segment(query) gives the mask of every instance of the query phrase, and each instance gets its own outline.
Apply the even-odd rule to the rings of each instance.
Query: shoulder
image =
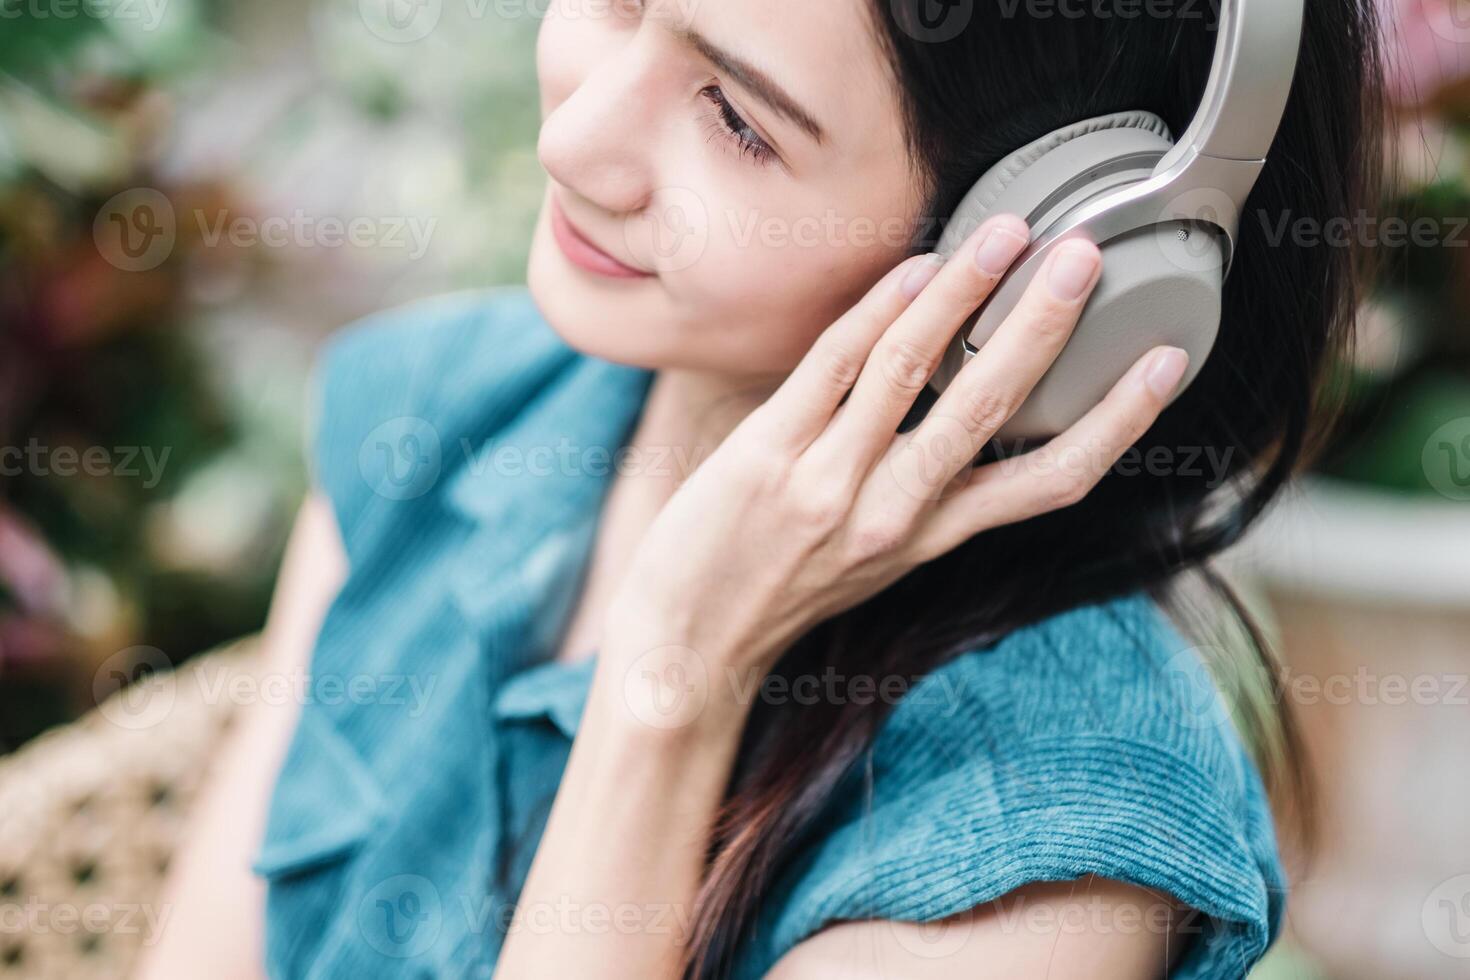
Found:
[[[392,381],[394,389],[369,392],[374,399],[396,396],[402,400],[423,401],[440,392],[453,396],[458,388],[476,380],[476,373],[511,370],[523,363],[572,354],[541,316],[524,286],[499,286],[440,294],[371,314],[341,328],[325,343],[317,359],[316,374],[319,385],[352,385],[362,389],[369,381]]]
[[[1205,940],[1195,944],[1176,976],[1240,976],[1266,949],[1279,925],[1283,884],[1265,792],[1202,660],[1151,601],[1137,595],[1076,609],[1014,632],[992,648],[965,653],[920,680],[892,710],[851,793],[843,794],[792,881],[786,918],[791,944],[831,922],[862,918],[933,922],[1002,898],[1032,883],[1096,877],[1164,893],[1203,913]]]
[[[373,314],[339,329],[322,347],[313,369],[312,441],[336,437],[343,427],[356,429],[411,413],[433,418],[478,406],[498,381],[513,381],[526,372],[551,367],[571,359],[575,354],[545,323],[525,287],[505,286],[443,294]]]
[[[1183,637],[1154,602],[1140,593],[1076,608],[1015,631],[990,648],[966,652],[926,677],[896,708],[884,730],[883,742],[901,751],[905,742],[970,734],[950,757],[955,764],[1004,758],[1014,753],[1059,744],[1124,742],[1134,747],[1181,758],[1239,798],[1248,792],[1250,772],[1224,702],[1219,695],[1200,650]]]
[[[347,543],[359,515],[372,501],[413,502],[437,482],[453,448],[462,440],[480,438],[524,402],[525,395],[565,367],[577,356],[545,322],[524,286],[504,286],[444,294],[373,314],[339,329],[321,348],[313,369],[309,397],[307,444],[313,480],[330,500]]]

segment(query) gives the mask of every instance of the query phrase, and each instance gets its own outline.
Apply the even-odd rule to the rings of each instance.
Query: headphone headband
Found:
[[[1170,153],[1159,164],[1154,174],[1163,174],[1184,159],[1195,155],[1227,160],[1263,161],[1280,124],[1297,64],[1302,31],[1304,0],[1222,0],[1211,74],[1203,98],[1191,124]]]

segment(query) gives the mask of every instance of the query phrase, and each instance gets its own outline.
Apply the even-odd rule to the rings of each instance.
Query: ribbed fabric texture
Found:
[[[573,352],[541,319],[523,288],[454,294],[374,317],[340,334],[323,353],[314,385],[313,471],[341,526],[352,572],[326,617],[312,660],[312,685],[277,784],[255,869],[267,879],[266,956],[272,977],[489,976],[579,721],[593,665],[546,662],[588,558],[603,493],[642,404],[651,374]],[[739,978],[759,978],[791,947],[832,921],[867,918],[931,921],[995,899],[1028,882],[1100,875],[1171,893],[1209,917],[1173,975],[1188,978],[1241,978],[1266,950],[1282,919],[1284,884],[1264,791],[1198,657],[1142,595],[1060,615],[944,665],[910,690],[888,718],[866,760],[839,789],[801,852],[776,878],[737,967]]]

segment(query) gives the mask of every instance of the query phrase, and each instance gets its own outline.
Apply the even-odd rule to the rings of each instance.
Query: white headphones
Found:
[[[1193,380],[1211,350],[1219,327],[1222,286],[1232,258],[1241,210],[1260,173],[1284,112],[1301,41],[1304,0],[1222,0],[1212,71],[1199,109],[1184,136],[1175,143],[1162,119],[1145,111],[1124,112],[1075,123],[1042,137],[999,162],[982,177],[959,204],[935,251],[948,258],[989,215],[1009,212],[1027,219],[1032,241],[986,301],[959,331],[929,384],[941,392],[1012,311],[1044,260],[1060,242],[1081,236],[1101,246],[1104,270],[1069,343],[1021,408],[998,433],[1006,440],[1056,435],[1092,408],[1139,357],[1158,344],[1170,344],[1188,351],[1191,364],[1180,391]]]

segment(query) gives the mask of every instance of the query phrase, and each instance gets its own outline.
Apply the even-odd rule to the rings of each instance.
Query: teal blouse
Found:
[[[591,549],[600,501],[645,397],[651,373],[575,352],[548,327],[522,287],[450,295],[371,317],[330,341],[317,367],[311,461],[315,480],[334,508],[351,569],[328,612],[313,654],[308,697],[275,787],[255,869],[267,882],[265,954],[272,977],[489,977],[579,722],[593,663],[558,664],[551,651]],[[1146,598],[1134,595],[1065,613],[951,661],[911,688],[889,715],[869,752],[769,890],[735,972],[758,979],[791,947],[832,921],[855,919],[936,920],[1004,895],[1026,883],[1099,875],[1170,893],[1204,913],[1176,978],[1242,978],[1275,937],[1283,914],[1284,881],[1263,786],[1198,656]]]

